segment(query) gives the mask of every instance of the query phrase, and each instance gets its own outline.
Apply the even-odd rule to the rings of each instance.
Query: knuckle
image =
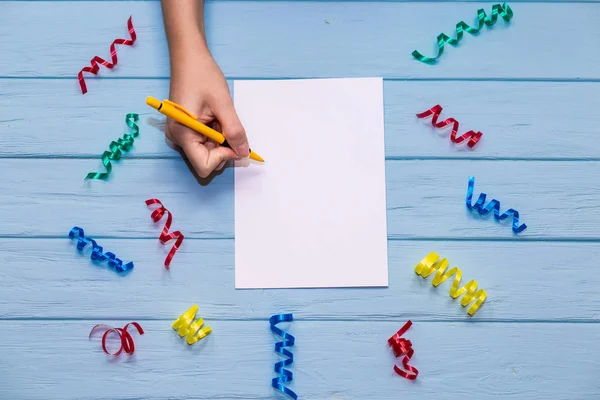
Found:
[[[174,135],[177,135],[184,131],[184,126],[170,119],[169,118],[169,122],[167,122],[167,128],[168,126],[170,132]]]
[[[168,119],[165,126],[165,134],[170,140],[175,141],[181,131],[179,125],[175,123],[170,119]]]
[[[202,178],[207,178],[210,174],[212,172],[204,168],[200,168],[199,172],[198,170],[198,175]]]
[[[165,132],[166,131],[170,132],[171,135],[175,137],[180,137],[185,134],[188,129],[188,128],[181,124],[176,121],[170,118],[167,120]]]
[[[198,175],[202,178],[206,178],[212,173],[213,169],[207,164],[202,164],[204,165],[200,165],[197,172],[198,172]]]
[[[239,140],[244,138],[245,136],[245,131],[242,125],[236,125],[235,126],[229,129],[227,133],[227,136],[232,139]]]

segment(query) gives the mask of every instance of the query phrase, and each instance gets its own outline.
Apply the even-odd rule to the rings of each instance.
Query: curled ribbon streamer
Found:
[[[462,277],[462,271],[455,266],[445,273],[445,271],[449,264],[446,258],[439,260],[439,255],[434,252],[430,252],[415,268],[415,272],[424,279],[436,271],[436,273],[432,281],[432,285],[436,287],[449,278],[454,274],[454,280],[450,292],[450,296],[454,299],[464,294],[460,304],[464,307],[475,301],[466,312],[471,316],[475,314],[487,297],[487,293],[482,289],[477,290],[478,286],[476,281],[472,280],[459,289],[459,287]]]
[[[451,38],[443,33],[439,34],[437,38],[438,52],[437,56],[433,58],[426,57],[416,50],[412,52],[413,57],[422,62],[427,63],[433,63],[443,54],[445,42],[455,47],[462,40],[464,32],[465,31],[473,35],[477,34],[482,29],[484,24],[489,27],[496,23],[499,15],[508,23],[513,17],[513,11],[505,2],[503,5],[499,4],[493,5],[492,9],[492,13],[490,17],[488,17],[483,9],[478,9],[478,28],[471,27],[463,21],[456,24],[456,39]]]
[[[484,205],[487,194],[482,192],[479,196],[475,204],[472,204],[472,200],[474,187],[474,176],[469,177],[466,201],[467,208],[470,210],[474,210],[478,211],[480,215],[486,215],[493,210],[495,219],[498,221],[504,220],[512,215],[513,217],[512,229],[513,233],[518,234],[528,227],[526,224],[519,225],[519,212],[511,208],[506,211],[502,214],[500,214],[500,201],[493,199],[485,207]]]
[[[128,29],[132,40],[116,38],[110,46],[110,54],[112,63],[105,60],[96,55],[91,61],[91,67],[84,67],[78,74],[79,83],[83,94],[87,93],[87,89],[82,72],[88,72],[97,75],[99,68],[98,63],[110,69],[112,69],[118,62],[115,44],[132,46],[135,42],[137,37],[132,22],[132,17],[130,16],[127,22]]]
[[[186,342],[191,345],[197,342],[210,334],[212,330],[209,325],[202,327],[205,321],[201,318],[194,321],[198,307],[197,305],[194,305],[183,314],[172,324],[172,328],[177,331],[180,337],[186,336]]]
[[[146,200],[146,204],[149,206],[157,203],[160,206],[152,212],[151,217],[154,222],[158,222],[166,213],[167,217],[167,220],[159,237],[160,242],[164,244],[170,240],[176,239],[175,243],[165,259],[164,265],[166,269],[169,269],[170,262],[184,239],[184,235],[179,231],[168,233],[172,222],[172,215],[163,205],[160,200],[154,198]]]
[[[295,342],[294,336],[282,330],[276,326],[278,323],[283,322],[293,321],[293,314],[278,314],[271,317],[269,321],[271,331],[283,339],[282,341],[275,343],[275,352],[276,352],[288,358],[278,362],[274,365],[274,371],[281,376],[272,379],[272,387],[281,392],[288,395],[293,399],[297,399],[297,394],[293,391],[285,386],[284,383],[293,381],[293,373],[285,368],[293,363],[293,353],[284,347],[293,346]]]
[[[388,339],[388,343],[397,358],[403,355],[402,364],[404,368],[412,373],[412,375],[402,370],[396,365],[394,365],[394,369],[397,374],[409,380],[414,380],[417,378],[419,371],[414,367],[408,364],[415,351],[413,350],[411,341],[400,337],[411,327],[412,323],[409,319],[402,328],[395,333],[392,337]]]
[[[123,138],[118,138],[117,142],[113,141],[109,144],[110,151],[105,151],[101,156],[103,164],[106,170],[106,173],[91,172],[86,175],[85,180],[90,179],[99,179],[106,180],[112,171],[112,166],[110,160],[115,161],[120,160],[124,152],[128,152],[132,147],[134,143],[134,139],[139,135],[139,128],[136,123],[139,119],[139,115],[134,113],[130,113],[125,116],[125,121],[131,130],[131,133],[124,134]]]
[[[118,356],[123,350],[128,354],[132,354],[135,349],[134,341],[131,335],[128,331],[129,326],[131,325],[135,327],[140,335],[144,334],[142,327],[136,322],[132,322],[127,324],[122,328],[115,328],[111,326],[103,324],[99,324],[94,326],[90,332],[89,336],[90,338],[96,329],[102,327],[106,329],[102,337],[102,345],[103,351],[107,354],[114,356]],[[121,344],[119,350],[112,354],[107,350],[106,344],[106,340],[108,336],[111,332],[115,332],[119,337]]]
[[[432,120],[432,125],[436,128],[443,128],[449,125],[453,125],[453,126],[450,138],[453,143],[460,143],[467,139],[470,139],[467,143],[468,147],[473,148],[479,141],[483,134],[482,132],[471,130],[465,133],[457,138],[458,128],[459,130],[459,124],[457,120],[453,118],[448,118],[444,121],[438,122],[438,118],[443,109],[441,105],[438,104],[430,109],[415,115],[419,118],[425,118],[433,115]]]
[[[91,243],[92,245],[91,259],[100,262],[108,261],[108,265],[119,273],[124,273],[134,269],[134,263],[130,262],[124,265],[122,260],[116,257],[114,253],[110,252],[103,253],[103,248],[97,244],[95,240],[85,236],[84,230],[79,227],[73,227],[69,234],[70,239],[77,239],[77,249],[82,252],[86,246]]]

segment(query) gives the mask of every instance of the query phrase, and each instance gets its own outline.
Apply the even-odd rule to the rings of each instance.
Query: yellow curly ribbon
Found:
[[[475,303],[471,305],[467,312],[471,317],[475,314],[487,297],[487,293],[482,289],[477,290],[478,286],[477,282],[472,280],[459,289],[459,287],[462,277],[462,272],[456,267],[451,268],[448,272],[445,271],[449,264],[446,258],[439,260],[439,255],[434,252],[430,252],[415,268],[415,272],[425,279],[435,271],[437,271],[432,281],[432,285],[436,287],[449,278],[454,274],[454,281],[450,290],[450,296],[454,299],[464,294],[461,302],[462,308],[468,305],[476,299]]]
[[[190,345],[195,343],[207,336],[213,331],[209,326],[202,327],[205,321],[201,318],[194,321],[198,307],[197,305],[194,305],[178,318],[172,325],[173,329],[176,330],[180,337],[186,336],[186,342]]]

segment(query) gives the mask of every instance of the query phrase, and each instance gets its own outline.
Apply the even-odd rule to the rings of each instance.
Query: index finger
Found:
[[[219,122],[223,129],[223,134],[231,147],[240,157],[247,157],[249,154],[249,146],[245,130],[231,102],[228,102],[227,104],[214,111]]]

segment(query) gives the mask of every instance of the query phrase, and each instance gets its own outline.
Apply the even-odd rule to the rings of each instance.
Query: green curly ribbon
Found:
[[[479,26],[477,28],[471,27],[463,21],[456,24],[456,39],[451,38],[442,32],[437,38],[438,46],[438,53],[436,57],[432,58],[424,56],[416,50],[411,54],[419,61],[426,63],[434,63],[443,53],[445,43],[455,46],[462,40],[464,31],[474,35],[478,33],[482,29],[484,24],[489,27],[496,23],[499,15],[508,23],[513,17],[513,11],[505,2],[503,5],[499,4],[494,5],[492,9],[492,13],[490,17],[488,17],[483,9],[478,9],[478,22]]]
[[[126,124],[128,125],[132,132],[126,134],[121,138],[116,141],[112,141],[109,146],[110,151],[105,151],[102,155],[102,162],[106,170],[106,173],[92,172],[88,173],[85,179],[97,179],[106,180],[110,174],[112,170],[111,160],[114,161],[120,160],[124,152],[128,152],[132,147],[134,143],[134,138],[139,135],[139,128],[136,123],[139,119],[139,115],[134,113],[130,113],[126,115],[125,120]]]

